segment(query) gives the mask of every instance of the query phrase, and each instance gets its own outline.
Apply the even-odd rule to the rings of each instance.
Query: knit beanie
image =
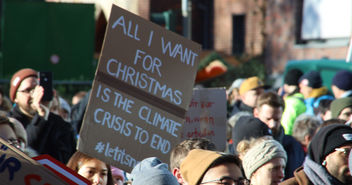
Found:
[[[150,157],[143,160],[134,167],[131,173],[132,179],[133,179],[132,184],[133,185],[166,185],[164,184],[173,185],[179,185],[178,181],[168,169],[168,165],[164,163],[161,162],[158,158],[154,157]]]
[[[316,89],[314,88],[318,88],[322,87],[322,79],[319,72],[315,71],[311,71],[307,73],[306,73],[302,76],[300,77],[299,82],[300,83],[306,83],[303,85],[306,85],[310,87]]]
[[[264,87],[264,83],[257,77],[256,76],[248,78],[242,82],[239,90],[240,95],[242,95],[247,92],[254,89],[261,87]]]
[[[292,69],[288,71],[284,79],[284,83],[288,85],[293,85],[298,86],[298,82],[300,78],[303,74],[303,72],[301,70],[297,69]]]
[[[231,86],[229,88],[227,92],[229,94],[233,93],[232,92],[235,88],[239,89],[241,85],[244,80],[243,78],[239,78],[234,81],[233,82]]]
[[[259,168],[271,160],[275,158],[283,158],[287,163],[287,155],[284,149],[280,143],[274,140],[263,140],[265,141],[259,143],[255,145],[247,151],[243,158],[242,163],[247,179],[250,179],[253,173]]]
[[[16,93],[18,88],[23,80],[28,77],[32,76],[37,77],[37,72],[34,70],[29,68],[25,68],[18,71],[12,76],[10,83],[10,89],[9,94],[11,101],[15,101],[14,100],[16,97]]]
[[[117,178],[121,180],[123,183],[125,179],[124,175],[124,172],[120,169],[113,166],[110,166],[111,170],[111,175],[112,173],[113,178]]]
[[[339,70],[335,75],[332,80],[332,85],[334,85],[340,89],[345,90],[352,90],[352,73],[351,71],[343,70]]]
[[[344,97],[346,98],[342,98],[336,99],[331,103],[330,108],[332,118],[338,118],[338,117],[342,110],[348,107],[352,107],[352,98],[350,97]]]
[[[263,122],[257,118],[255,118],[252,116],[243,116],[239,118],[239,119],[236,123],[232,131],[232,135],[234,150],[236,151],[237,146],[239,142],[245,139],[248,140],[252,138],[257,138],[269,135],[270,135],[271,137],[272,133],[269,127]]]
[[[187,156],[182,162],[180,168],[181,174],[182,176],[189,185],[197,185],[205,173],[212,164],[215,161],[223,156],[222,154],[214,151],[205,150],[201,149],[194,149],[189,152]],[[227,155],[230,156],[232,155]]]
[[[311,142],[308,147],[308,156],[314,161],[319,164],[323,164],[322,163],[327,155],[331,153],[337,148],[347,144],[352,143],[352,128],[346,125],[340,124],[332,124],[321,128],[313,137]]]

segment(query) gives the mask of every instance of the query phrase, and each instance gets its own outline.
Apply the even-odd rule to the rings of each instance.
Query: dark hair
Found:
[[[82,164],[86,162],[97,158],[91,157],[79,151],[76,151],[71,157],[68,162],[66,166],[71,169],[75,171],[76,172],[78,172]],[[107,178],[107,185],[114,185],[111,170],[110,165],[109,165],[105,163],[107,167],[108,171]]]
[[[318,107],[313,109],[315,110],[314,111],[315,115],[319,114],[317,113],[325,114],[329,109],[330,111],[330,105],[333,100],[331,99],[324,99],[320,101]]]
[[[216,147],[214,143],[213,143],[209,140],[205,138],[192,138],[183,141],[173,148],[170,155],[170,169],[179,168],[182,161],[192,149],[202,149],[215,151],[216,149]]]
[[[346,121],[341,119],[335,118],[331,119],[325,121],[321,124],[320,124],[316,130],[315,134],[316,133],[322,128],[329,125],[336,124],[345,124],[346,122]]]
[[[204,177],[205,173],[211,168],[227,163],[231,163],[237,165],[243,175],[241,161],[239,157],[237,155],[227,154],[222,154],[221,156],[214,161],[213,162],[204,172],[202,176],[199,180],[198,182],[201,182]]]
[[[227,154],[223,154],[222,156],[218,158],[210,165],[208,169],[211,168],[212,168],[225,163],[232,163],[236,164],[240,169],[241,167],[241,161],[237,155]]]

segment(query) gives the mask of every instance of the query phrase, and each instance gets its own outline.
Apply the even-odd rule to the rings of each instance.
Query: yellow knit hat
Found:
[[[254,89],[261,87],[264,87],[264,83],[257,77],[256,76],[248,78],[241,84],[239,91],[240,95],[242,95],[247,92]]]

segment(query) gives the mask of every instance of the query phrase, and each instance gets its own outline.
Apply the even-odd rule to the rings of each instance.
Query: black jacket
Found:
[[[48,121],[36,114],[32,119],[26,115],[22,113],[18,106],[16,106],[9,112],[9,116],[13,117],[22,123],[27,132],[28,138],[28,145],[35,150],[40,154],[48,154],[63,163],[66,164],[66,163],[75,151],[76,143],[73,129],[71,125],[63,120],[60,116],[49,112]]]

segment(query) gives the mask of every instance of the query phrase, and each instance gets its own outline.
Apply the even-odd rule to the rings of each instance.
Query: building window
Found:
[[[245,49],[245,15],[233,15],[232,19],[233,23],[232,26],[233,24],[232,47],[232,54],[237,55],[241,55],[244,53]]]

